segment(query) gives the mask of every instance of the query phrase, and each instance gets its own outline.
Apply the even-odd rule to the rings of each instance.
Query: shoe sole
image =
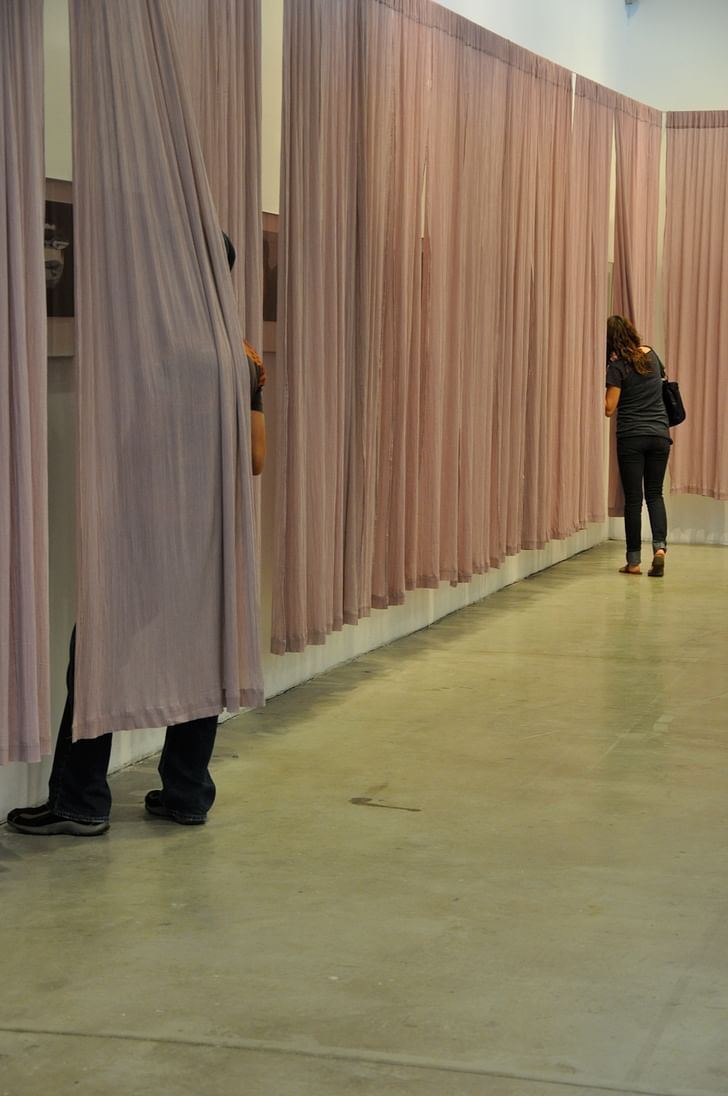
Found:
[[[204,825],[208,819],[179,819],[175,817],[167,811],[160,811],[150,810],[147,806],[145,809],[152,819],[162,819],[163,822],[177,822],[178,825]]]
[[[61,835],[90,837],[103,835],[110,829],[110,823],[96,824],[85,824],[66,819],[40,826],[25,825],[16,818],[15,820],[8,819],[8,827],[15,832],[26,835],[48,836]]]
[[[207,818],[193,818],[180,816],[175,813],[168,810],[161,802],[161,791],[154,790],[147,793],[144,802],[144,806],[145,810],[150,816],[188,826],[203,825],[207,822]]]

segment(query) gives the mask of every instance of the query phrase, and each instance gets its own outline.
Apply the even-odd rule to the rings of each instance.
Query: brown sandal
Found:
[[[631,575],[636,576],[640,576],[642,573],[640,569],[636,570],[631,570],[629,564],[627,564],[619,569],[619,573]]]
[[[652,564],[648,572],[648,577],[664,577],[665,557],[664,553],[660,554],[656,553],[653,558]]]

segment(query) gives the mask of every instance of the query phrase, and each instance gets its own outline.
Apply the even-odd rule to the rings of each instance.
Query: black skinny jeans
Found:
[[[71,741],[74,706],[75,646],[76,631],[74,627],[71,639],[69,664],[67,672],[67,698],[58,734],[49,784],[49,807],[59,816],[79,821],[98,822],[109,819],[112,793],[106,780],[113,736],[110,732],[94,739]],[[218,716],[214,715],[168,727],[158,769],[162,783],[162,803],[172,814],[182,819],[203,820],[215,799],[216,790],[208,768],[215,742]]]
[[[620,473],[625,499],[625,512],[626,556],[628,565],[638,565],[641,560],[641,535],[643,484],[652,533],[653,550],[666,549],[667,535],[667,519],[663,496],[663,483],[668,461],[671,443],[668,437],[641,435],[617,438],[617,454]]]

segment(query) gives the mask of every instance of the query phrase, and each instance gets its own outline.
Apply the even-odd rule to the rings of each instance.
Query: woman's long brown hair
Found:
[[[630,321],[620,315],[612,315],[607,322],[607,361],[609,362],[613,353],[621,360],[628,362],[636,372],[642,375],[648,375],[654,372],[652,366],[645,360],[646,356],[640,349],[642,342],[640,336]]]

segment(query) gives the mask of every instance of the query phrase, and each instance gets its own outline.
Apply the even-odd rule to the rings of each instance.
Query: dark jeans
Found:
[[[72,741],[72,729],[74,706],[75,648],[76,631],[74,627],[71,639],[67,683],[68,694],[59,730],[49,784],[49,808],[59,816],[81,821],[100,821],[109,819],[111,804],[111,792],[106,778],[112,743],[112,733],[105,734],[95,739]],[[158,769],[162,783],[162,803],[171,812],[184,819],[204,819],[215,798],[216,790],[208,768],[215,742],[218,716],[215,715],[168,727]]]
[[[666,549],[667,533],[667,518],[662,492],[671,443],[670,438],[642,435],[617,439],[617,454],[620,473],[625,499],[625,513],[626,553],[627,563],[631,565],[639,564],[641,559],[641,530],[643,491],[648,510],[652,533],[653,551],[659,548]]]

